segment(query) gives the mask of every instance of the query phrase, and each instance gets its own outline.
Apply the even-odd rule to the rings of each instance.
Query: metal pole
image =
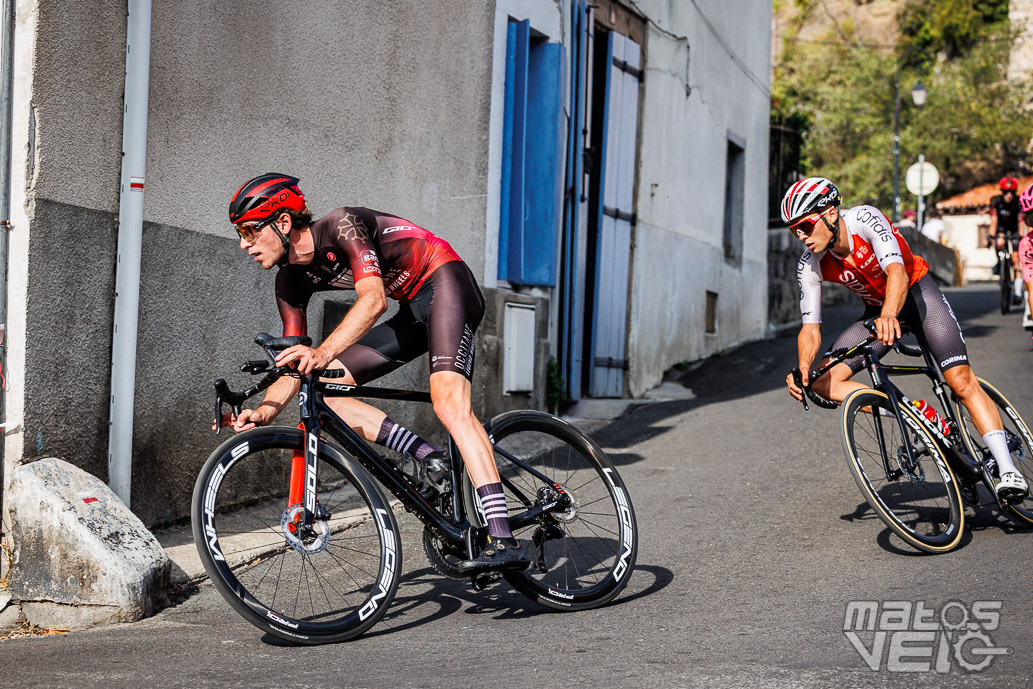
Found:
[[[126,505],[130,507],[133,427],[142,234],[150,46],[151,0],[129,0],[127,21],[126,62],[121,176],[111,377],[111,398],[109,422],[109,486]]]
[[[925,159],[923,154],[919,154],[919,186],[918,207],[917,228],[920,232],[923,226],[924,212],[923,176]]]
[[[899,169],[900,141],[900,110],[901,100],[899,88],[899,66],[894,84],[895,96],[894,125],[893,173],[893,215],[892,220],[895,225],[899,221],[900,217]]]
[[[12,146],[13,64],[13,46],[15,30],[15,0],[3,0],[0,34],[2,45],[0,52],[0,333],[6,335],[7,298],[8,244],[10,225],[10,182]],[[6,392],[0,387],[0,539],[4,537],[3,526],[5,481],[4,472],[4,437],[6,433],[7,415]],[[6,343],[0,346],[0,371],[6,367]]]

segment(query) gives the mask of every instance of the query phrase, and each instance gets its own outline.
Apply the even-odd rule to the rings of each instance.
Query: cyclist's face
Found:
[[[275,266],[280,260],[284,250],[280,240],[270,226],[271,222],[261,227],[247,227],[242,233],[238,228],[239,242],[240,248],[247,251],[249,255],[265,269],[269,269]],[[245,235],[253,237],[252,241],[248,240]]]
[[[816,247],[825,247],[831,239],[831,233],[826,226],[820,219],[825,213],[829,213],[832,209],[820,213],[816,212],[802,218],[789,227],[790,231],[807,246],[810,250],[814,251]]]

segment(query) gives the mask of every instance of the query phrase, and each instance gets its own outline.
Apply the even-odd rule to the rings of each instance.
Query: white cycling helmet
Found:
[[[813,212],[821,212],[832,206],[838,207],[842,200],[837,188],[830,180],[822,177],[808,177],[793,184],[786,192],[781,203],[781,216],[783,221],[791,225],[801,218]]]

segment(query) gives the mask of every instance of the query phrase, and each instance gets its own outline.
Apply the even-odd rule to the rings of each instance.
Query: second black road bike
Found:
[[[996,496],[996,465],[965,408],[946,384],[941,369],[926,349],[898,342],[893,347],[899,354],[925,358],[925,366],[885,364],[873,349],[877,344],[873,320],[864,323],[871,334],[853,347],[834,350],[825,366],[811,373],[809,386],[803,386],[798,368],[792,371],[798,387],[805,389],[804,407],[808,397],[822,408],[834,408],[839,405],[814,393],[812,383],[841,362],[862,355],[873,387],[854,391],[843,401],[841,430],[843,447],[851,473],[866,500],[883,522],[906,543],[924,552],[943,553],[958,546],[964,530],[964,503],[974,507],[990,503],[1021,526],[1033,526],[1033,499],[1015,503],[1005,502]],[[997,388],[981,378],[979,383],[997,407],[1003,422],[1012,459],[1027,481],[1033,485],[1033,436],[1016,409]],[[889,378],[900,375],[924,375],[930,379],[940,422],[931,421]],[[983,485],[990,498],[983,498],[978,486]]]

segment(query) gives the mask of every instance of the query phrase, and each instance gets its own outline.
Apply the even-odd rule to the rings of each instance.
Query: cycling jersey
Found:
[[[1017,194],[1013,194],[1012,202],[1006,203],[1003,199],[1003,195],[999,195],[992,197],[990,204],[990,215],[998,217],[997,233],[1017,233],[1020,214],[1020,203]]]
[[[1033,282],[1033,230],[1031,230],[1021,239],[1018,245],[1018,249],[1021,265],[1023,281],[1027,283]]]
[[[278,271],[276,278],[276,297],[286,336],[307,334],[306,309],[311,295],[317,291],[353,289],[355,281],[367,277],[379,277],[384,281],[386,295],[396,300],[407,299],[416,294],[429,275],[442,264],[461,259],[446,241],[402,218],[361,207],[343,207],[333,211],[310,226],[315,252],[313,260],[307,264],[289,264]]]
[[[928,273],[929,267],[922,257],[913,255],[908,245],[899,232],[879,210],[865,204],[841,212],[848,235],[850,254],[840,257],[827,250],[818,254],[805,250],[798,264],[798,281],[800,289],[800,304],[803,323],[821,323],[821,283],[827,281],[842,284],[860,296],[866,305],[882,305],[885,299],[886,281],[885,269],[892,263],[903,264],[909,280],[908,286],[912,287]]]
[[[928,350],[943,371],[957,366],[969,364],[966,346],[960,326],[948,302],[931,277],[927,275],[910,287],[898,317],[899,321],[908,324],[922,347]],[[869,305],[855,323],[844,330],[834,342],[829,351],[824,356],[829,358],[831,351],[843,347],[851,347],[869,335],[863,323],[880,315],[880,306]],[[855,375],[865,367],[863,354],[843,361]],[[880,357],[888,352],[890,347],[878,342],[873,349]]]

